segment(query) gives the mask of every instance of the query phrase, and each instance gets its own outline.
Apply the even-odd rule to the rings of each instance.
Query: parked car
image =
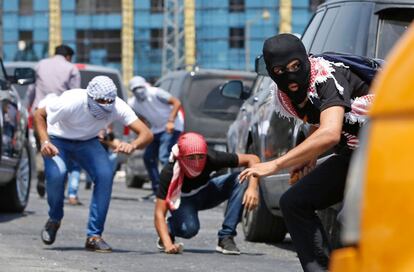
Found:
[[[376,95],[370,114],[370,120],[361,138],[361,145],[351,164],[347,182],[347,190],[344,211],[344,226],[342,236],[343,242],[346,247],[333,252],[329,271],[336,272],[356,272],[375,271],[380,272],[391,271],[395,272],[414,271],[414,256],[412,231],[414,227],[413,215],[414,205],[412,194],[414,190],[414,172],[411,171],[414,146],[411,142],[414,137],[414,79],[412,69],[414,61],[414,25],[412,24],[407,32],[387,59],[387,64],[375,82],[373,88]]]
[[[394,1],[386,0],[354,1],[333,0],[321,5],[316,12],[302,36],[302,40],[309,53],[318,54],[329,51],[351,54],[383,59],[399,36],[400,37],[414,17],[414,3],[408,0]],[[267,74],[263,59],[259,58],[256,63],[257,76],[250,97],[244,102],[236,119],[230,127],[227,135],[228,151],[241,153],[252,152],[258,155],[262,161],[268,161],[284,154],[290,149],[305,139],[309,128],[300,123],[295,123],[288,119],[280,118],[274,111],[270,95],[270,86],[274,84]],[[286,231],[279,205],[280,196],[289,188],[288,180],[290,175],[286,172],[282,172],[275,175],[262,178],[260,185],[261,201],[259,206],[256,210],[249,212],[245,211],[242,220],[243,229],[246,239],[250,241],[277,242],[284,240]],[[337,206],[321,213],[322,220],[334,244],[338,244],[339,238],[337,229],[339,226],[336,220]],[[240,98],[244,96],[243,92],[244,88],[240,81],[233,81],[222,87],[222,93],[228,97]]]
[[[26,109],[22,102],[14,84],[25,85],[35,82],[35,75],[33,69],[27,68],[19,68],[15,70],[13,74],[9,76],[6,72],[2,59],[0,59],[0,94],[1,109],[0,120],[0,153],[1,157],[0,164],[0,210],[10,212],[22,212],[28,204],[31,183],[35,169],[35,151],[30,143],[28,124],[28,114]]]
[[[182,112],[184,116],[184,131],[191,131],[200,133],[205,137],[209,148],[222,151],[226,151],[226,133],[230,124],[236,117],[242,101],[223,97],[220,93],[220,86],[229,81],[237,79],[242,82],[246,93],[249,90],[255,77],[255,73],[242,71],[199,69],[197,68],[192,71],[181,70],[168,73],[157,81],[155,85],[169,92],[174,96],[180,99],[182,103]],[[136,167],[142,165],[142,153],[135,152],[128,160],[125,167],[127,183],[134,187],[141,187],[147,178],[143,173],[141,167]]]

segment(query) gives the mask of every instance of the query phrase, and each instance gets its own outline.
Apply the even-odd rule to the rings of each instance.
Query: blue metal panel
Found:
[[[2,1],[3,3],[3,12],[10,11],[16,11],[14,12],[18,11],[18,4],[19,4],[18,0],[5,0],[7,1]]]
[[[61,7],[62,11],[72,11],[76,9],[76,4],[75,0],[62,0],[61,3]]]
[[[49,9],[49,1],[41,0],[33,0],[33,10],[38,11],[48,11]],[[65,1],[61,1],[64,2],[68,0],[66,0]]]

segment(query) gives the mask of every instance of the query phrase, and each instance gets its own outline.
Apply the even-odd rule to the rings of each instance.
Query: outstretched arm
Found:
[[[180,249],[180,245],[176,244],[173,243],[169,234],[168,227],[165,221],[165,217],[168,210],[167,203],[165,200],[158,198],[156,200],[154,215],[154,224],[157,232],[165,248],[165,252],[170,254],[174,254],[179,253]]]
[[[142,149],[150,143],[151,143],[153,139],[153,135],[151,131],[149,129],[143,122],[138,119],[137,119],[129,125],[129,128],[135,132],[138,135],[136,139],[130,143],[122,142],[120,142],[114,150],[114,152],[121,152],[129,154],[133,152],[136,149]]]
[[[320,119],[320,127],[304,141],[284,155],[274,160],[258,164],[251,168],[246,169],[240,174],[239,178],[242,180],[253,176],[257,177],[266,176],[276,173],[281,170],[307,162],[320,155],[334,146],[340,141],[341,134],[344,115],[344,108],[340,106],[334,106],[328,108],[321,112]]]
[[[172,105],[172,109],[170,113],[166,127],[166,131],[169,133],[173,133],[174,129],[174,125],[177,114],[181,106],[181,104],[180,100],[172,96],[171,96],[168,101],[169,104]]]
[[[245,192],[243,198],[243,203],[246,209],[251,210],[255,209],[258,205],[259,201],[259,194],[258,190],[259,186],[259,180],[257,177],[251,176],[249,179],[249,183],[248,187]],[[239,162],[239,166],[251,167],[256,164],[261,162],[260,161],[259,157],[253,154],[237,154],[238,156]]]
[[[42,155],[51,157],[57,155],[59,152],[57,148],[50,141],[47,132],[47,121],[46,123],[47,114],[45,108],[39,108],[35,111],[34,116],[34,121],[35,129],[38,135],[41,146],[40,149]]]

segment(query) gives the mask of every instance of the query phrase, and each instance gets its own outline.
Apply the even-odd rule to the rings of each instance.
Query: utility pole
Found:
[[[164,5],[163,45],[162,58],[162,73],[163,75],[171,71],[184,68],[191,69],[195,62],[195,0],[165,0]]]
[[[291,22],[292,14],[292,0],[280,0],[279,5],[280,22],[279,25],[279,33],[291,33],[292,31],[292,26]]]
[[[133,76],[134,56],[134,5],[133,0],[122,0],[122,39],[121,37],[122,45],[122,67],[123,82],[126,86],[129,81]]]
[[[62,43],[61,26],[61,5],[60,0],[49,0],[49,56],[51,56],[55,54],[55,47],[61,44]]]
[[[3,6],[3,0],[0,0],[0,7],[2,7],[0,13],[0,49],[1,47],[0,53],[0,57],[3,58],[3,47],[4,49],[3,42],[3,15],[4,11]]]
[[[176,70],[183,66],[183,59],[182,48],[183,44],[182,39],[184,35],[183,30],[180,26],[180,15],[182,14],[183,6],[180,0],[164,0],[164,12],[163,35],[162,64],[162,73],[163,75],[171,71]]]
[[[192,70],[196,62],[195,49],[196,51],[195,36],[195,0],[184,0],[184,25],[185,47],[185,66],[187,70]]]

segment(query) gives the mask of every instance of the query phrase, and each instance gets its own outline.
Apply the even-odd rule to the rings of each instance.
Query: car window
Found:
[[[366,55],[367,37],[372,10],[372,6],[370,3],[366,4],[362,4],[350,4],[339,7],[333,7],[328,9],[314,40],[310,52],[314,54],[317,54],[330,51],[353,54]]]
[[[171,91],[172,79],[167,79],[163,80],[159,82],[154,86],[157,87],[158,87],[168,92],[170,92]]]
[[[302,41],[305,46],[306,50],[309,52],[311,46],[316,32],[318,29],[324,14],[324,11],[326,10],[321,10],[314,15],[308,26],[302,36]]]
[[[413,20],[414,16],[414,9],[390,9],[380,13],[380,17],[378,29],[377,40],[376,57],[378,58],[385,59],[386,56],[395,43],[407,29],[409,25]]]
[[[114,73],[97,71],[84,70],[80,70],[81,82],[81,88],[86,88],[91,79],[98,75],[107,76],[112,79],[117,88],[117,96],[124,100],[127,99],[123,94],[122,91],[121,82],[119,77],[118,74]]]
[[[226,80],[223,78],[193,78],[190,85],[190,89],[188,95],[188,104],[191,110],[191,115],[199,117],[207,117],[225,120],[234,120],[238,113],[243,100],[227,98],[221,95],[220,87]],[[243,84],[249,87],[251,86],[251,82],[244,81]]]

